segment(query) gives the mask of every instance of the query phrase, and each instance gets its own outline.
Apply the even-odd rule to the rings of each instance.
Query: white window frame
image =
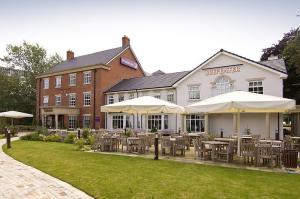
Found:
[[[191,132],[205,132],[205,117],[203,115],[191,114],[190,115],[186,115],[185,117],[186,127],[186,131]],[[199,126],[199,130],[197,130],[197,122]]]
[[[91,105],[91,92],[83,92],[83,106],[85,106],[86,107]]]
[[[160,93],[156,93],[155,95],[154,93],[154,98],[160,99],[161,98],[161,94]]]
[[[121,102],[125,100],[125,98],[123,94],[120,94],[118,97],[118,101]]]
[[[90,128],[91,124],[91,114],[83,114],[83,119],[82,117],[83,121],[83,128]]]
[[[148,124],[147,126],[149,130],[150,130],[155,127],[158,130],[162,130],[162,125],[163,121],[162,123],[163,118],[162,115],[152,114],[154,115],[148,115],[148,121],[147,119]]]
[[[109,95],[108,98],[108,104],[113,104],[114,102],[114,96],[113,95]]]
[[[91,84],[92,75],[91,71],[87,71],[83,73],[83,80],[84,84]]]
[[[69,74],[69,86],[76,86],[76,73],[71,73],[73,74]]]
[[[49,96],[43,96],[43,105],[44,107],[48,107],[49,105]],[[46,101],[46,99],[47,99],[47,100]]]
[[[261,80],[252,80],[250,81],[249,82],[248,87],[248,91],[253,93],[262,94],[263,94],[263,81]]]
[[[55,79],[55,88],[61,88],[62,85],[62,81],[61,76],[56,76]]]
[[[68,128],[73,129],[75,129],[77,126],[77,116],[75,115],[69,115],[68,118]]]
[[[43,88],[45,89],[49,89],[49,85],[50,83],[49,78],[44,78],[43,81]]]
[[[174,101],[174,94],[175,93],[171,92],[167,94],[167,101],[173,103],[174,103],[175,99]]]
[[[129,93],[129,99],[134,99],[135,98],[134,93]]]
[[[69,107],[75,107],[76,105],[76,93],[69,93]]]
[[[123,129],[124,127],[124,116],[122,115],[112,115],[112,128],[115,129]]]
[[[226,93],[233,91],[233,83],[231,79],[229,77],[225,76],[220,76],[219,78],[218,76],[214,83],[213,88],[213,96],[214,96]],[[224,81],[221,81],[222,80]]]
[[[60,106],[62,101],[61,99],[61,95],[55,95],[55,104],[56,106]],[[58,101],[58,99],[59,99],[59,100]]]
[[[200,85],[189,85],[188,88],[188,99],[191,100],[200,100]]]

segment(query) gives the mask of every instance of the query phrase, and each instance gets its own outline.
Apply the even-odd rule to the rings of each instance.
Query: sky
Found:
[[[212,0],[208,1],[180,0],[167,1],[159,0],[144,1],[140,0],[107,0],[103,1],[88,0],[84,1],[76,0],[46,1],[48,0],[4,1],[0,0],[0,57],[6,54],[6,44],[21,44],[23,40],[33,43],[37,43],[45,48],[51,55],[56,52],[65,59],[67,50],[73,50],[76,56],[87,54],[121,46],[121,36],[126,35],[130,38],[132,47],[145,71],[153,72],[159,69],[165,72],[173,72],[191,70],[222,48],[254,60],[259,60],[263,48],[269,47],[282,38],[283,34],[293,28],[300,26],[300,17],[296,17],[300,12],[300,0],[294,0],[259,0],[240,1],[236,0],[218,1]]]

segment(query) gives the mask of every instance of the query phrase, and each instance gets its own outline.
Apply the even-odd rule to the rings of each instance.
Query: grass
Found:
[[[179,198],[253,198],[299,198],[300,175],[254,171],[193,164],[182,163],[164,160],[156,161],[149,159],[92,153],[83,152],[77,150],[75,145],[60,143],[51,143],[28,141],[17,141],[13,143],[13,148],[8,150],[3,147],[6,153],[18,160],[34,167],[71,184],[76,187],[97,198],[156,198],[170,198],[174,199]]]

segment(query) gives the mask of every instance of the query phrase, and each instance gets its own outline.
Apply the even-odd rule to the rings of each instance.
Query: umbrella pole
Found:
[[[240,135],[240,110],[238,110],[237,115],[237,132],[238,142],[237,155],[240,156],[241,155],[240,152],[241,143],[239,142],[241,142]]]

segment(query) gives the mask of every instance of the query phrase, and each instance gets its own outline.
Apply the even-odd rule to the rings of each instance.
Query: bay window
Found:
[[[203,132],[205,131],[204,126],[205,128],[205,119],[203,115],[186,115],[186,131],[191,132]]]

